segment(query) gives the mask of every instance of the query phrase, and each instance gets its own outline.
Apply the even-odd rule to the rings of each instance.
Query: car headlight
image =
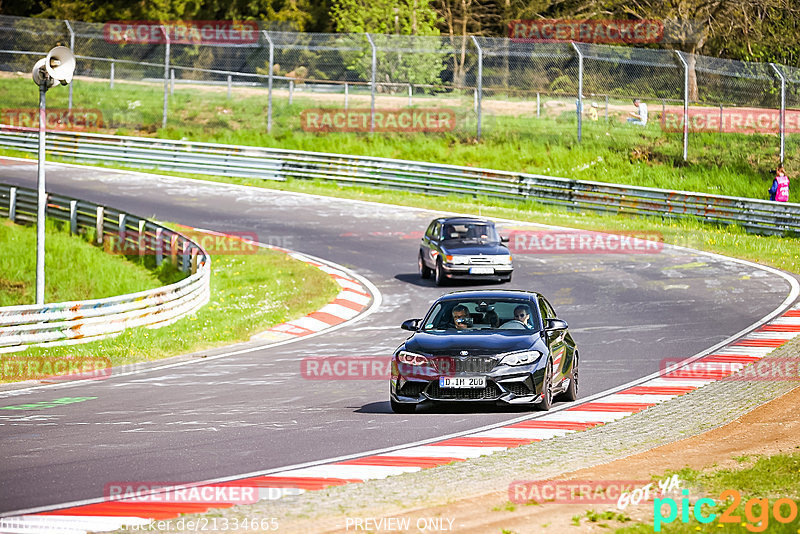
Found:
[[[510,255],[496,255],[492,257],[495,264],[500,264],[507,265],[512,263],[512,256]]]
[[[397,354],[397,358],[398,362],[408,365],[417,366],[422,366],[427,365],[429,361],[427,357],[423,355],[403,350]]]
[[[470,257],[463,255],[446,255],[445,258],[448,263],[459,265],[457,264],[465,265],[470,263]]]
[[[541,351],[533,350],[528,351],[524,351],[508,353],[497,355],[501,357],[500,362],[502,364],[514,366],[525,365],[536,362],[542,355]]]

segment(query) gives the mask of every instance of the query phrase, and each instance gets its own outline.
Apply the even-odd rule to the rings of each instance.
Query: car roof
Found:
[[[538,296],[538,293],[520,290],[465,290],[463,291],[457,291],[446,294],[440,297],[436,301],[445,301],[469,299],[479,299],[483,298],[492,299],[522,299],[535,301]]]
[[[465,223],[472,222],[485,223],[493,225],[495,224],[493,221],[486,219],[476,217],[464,216],[455,216],[453,217],[442,217],[435,219],[443,223]]]

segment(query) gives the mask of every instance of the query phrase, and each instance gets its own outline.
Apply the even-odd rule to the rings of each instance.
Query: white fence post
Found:
[[[370,34],[365,33],[371,47],[372,52],[371,63],[371,109],[370,132],[374,132],[375,127],[376,81],[377,53],[376,46]]]
[[[683,134],[683,160],[687,162],[688,156],[688,143],[689,121],[688,111],[689,95],[689,71],[688,64],[683,56],[682,52],[676,50],[675,53],[684,69],[684,95]]]

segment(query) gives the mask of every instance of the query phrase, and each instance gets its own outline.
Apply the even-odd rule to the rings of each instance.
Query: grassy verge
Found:
[[[320,308],[338,294],[338,287],[326,273],[276,251],[260,250],[257,254],[233,256],[215,256],[212,260],[211,295],[210,302],[195,314],[159,329],[130,329],[116,337],[84,344],[47,348],[29,348],[23,354],[26,361],[53,361],[58,359],[107,358],[113,366],[158,359],[246,340],[253,334]],[[96,262],[112,260],[126,262],[120,257],[105,258],[105,252],[86,244]],[[61,282],[65,286],[73,285],[74,277],[69,277],[67,272]],[[74,248],[76,239],[62,235]],[[156,280],[151,287],[162,285]],[[5,273],[0,276],[7,278],[12,275]],[[73,273],[81,272],[73,267]],[[93,262],[92,270],[98,269]]]
[[[238,89],[229,100],[224,88],[188,88],[178,86],[169,102],[168,128],[161,128],[162,86],[117,82],[112,92],[105,83],[80,80],[74,86],[75,108],[99,109],[103,116],[105,132],[259,146],[388,157],[553,175],[576,179],[592,180],[765,199],[778,158],[778,143],[776,135],[693,133],[690,139],[688,164],[682,160],[682,133],[664,132],[657,118],[661,106],[652,105],[652,120],[645,129],[626,124],[620,110],[631,103],[611,102],[616,108],[608,120],[584,121],[582,141],[577,140],[575,113],[563,105],[537,119],[534,115],[504,115],[502,108],[493,113],[488,99],[482,142],[476,143],[472,126],[443,134],[399,134],[311,133],[299,128],[302,110],[340,104],[326,103],[298,93],[291,106],[283,93],[273,100],[273,134],[267,134],[265,89],[259,88]],[[37,95],[26,78],[0,77],[0,93],[8,98],[7,108],[35,108]],[[787,166],[791,177],[798,169],[798,135],[787,136]],[[67,90],[53,90],[48,96],[51,107],[66,107]],[[448,106],[448,96],[419,102],[422,107]],[[791,198],[800,198],[800,180],[793,180]]]
[[[687,521],[682,520],[682,496],[675,496],[677,515],[672,521],[666,522],[669,507],[665,506],[663,512],[664,520],[659,522],[658,531],[667,534],[686,534],[700,532],[764,532],[784,534],[796,534],[800,525],[800,452],[755,458],[741,457],[737,459],[742,465],[742,469],[726,469],[697,471],[687,468],[677,472],[689,490],[688,498],[691,507]],[[639,534],[652,533],[656,527],[655,522],[651,524],[640,523],[617,529],[616,534]],[[712,499],[713,503],[705,501],[700,510],[705,518],[716,513],[712,521],[701,523],[694,514],[695,504],[701,497]],[[780,499],[784,499],[777,508],[777,512],[788,521],[778,521],[775,505]],[[735,490],[734,494],[726,495],[725,490]]]
[[[71,237],[53,224],[48,224],[46,229],[45,266],[45,302],[58,302],[102,298],[152,289],[178,280],[183,276],[167,269],[152,272],[143,265],[128,261],[124,257],[107,254],[103,250],[75,237]],[[31,304],[35,303],[36,275],[36,231],[34,227],[17,225],[4,219],[0,224],[0,306],[10,306]]]

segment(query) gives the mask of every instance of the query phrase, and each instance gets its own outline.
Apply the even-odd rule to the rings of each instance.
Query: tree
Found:
[[[417,84],[438,84],[440,74],[443,69],[443,43],[434,37],[439,35],[436,11],[430,6],[430,0],[333,0],[330,14],[338,32],[349,33],[370,33],[377,50],[376,57],[377,61],[376,80],[386,82],[399,82]],[[348,68],[366,80],[371,78],[371,50],[362,36],[344,38],[350,41],[349,46],[357,51],[343,53]],[[397,87],[383,86],[387,90],[394,91]],[[420,50],[408,51],[416,48]]]

